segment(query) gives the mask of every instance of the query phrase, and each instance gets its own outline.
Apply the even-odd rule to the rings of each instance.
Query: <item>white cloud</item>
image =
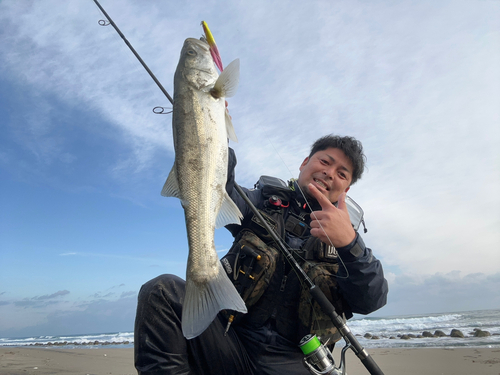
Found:
[[[94,300],[86,302],[68,303],[64,306],[46,306],[45,308],[36,310],[32,308],[20,308],[12,304],[0,306],[2,317],[0,324],[0,335],[7,337],[13,337],[47,335],[78,334],[101,332],[133,331],[134,321],[137,299],[135,293],[123,293],[119,299],[106,299],[99,297]]]
[[[362,140],[368,157],[368,172],[349,193],[364,208],[369,231],[363,238],[387,267],[391,286],[389,311],[411,311],[426,307],[447,308],[443,296],[453,296],[453,285],[483,299],[487,306],[500,262],[498,247],[500,240],[500,150],[500,99],[499,2],[456,1],[385,2],[319,1],[313,3],[263,0],[255,2],[212,2],[200,8],[199,3],[181,2],[174,5],[163,2],[103,1],[103,5],[171,95],[173,77],[183,39],[201,36],[200,20],[206,20],[215,34],[225,65],[237,57],[241,59],[240,89],[229,105],[240,143],[232,145],[238,154],[237,179],[242,186],[251,186],[264,173],[285,179],[294,177],[313,140],[327,133],[351,134]],[[96,122],[78,123],[80,133],[122,145],[119,154],[109,158],[102,174],[86,181],[87,190],[99,185],[141,186],[141,181],[158,181],[158,192],[170,169],[173,150],[169,116],[153,115],[151,109],[158,105],[170,105],[113,29],[98,26],[99,13],[91,2],[46,2],[0,2],[0,79],[29,94],[26,111],[12,115],[10,123],[3,124],[11,133],[11,142],[21,146],[24,159],[9,148],[0,150],[1,164],[32,172],[37,180],[50,169],[49,181],[64,179],[57,167],[85,161],[71,147],[65,130],[72,129],[61,108],[92,114]],[[137,262],[146,260],[144,253],[133,256],[97,253],[67,252],[60,256],[112,257]],[[141,195],[111,189],[106,193],[141,203]],[[466,294],[457,296],[458,301],[468,299]],[[185,269],[184,265],[171,263],[177,269]],[[93,156],[93,148],[84,151]]]
[[[500,298],[497,292],[500,286],[500,273],[488,275],[483,273],[473,273],[465,274],[459,270],[445,273],[437,273],[427,276],[415,274],[402,275],[390,278],[388,304],[376,313],[378,316],[401,315],[418,314],[432,312],[447,312],[481,310],[499,308]]]

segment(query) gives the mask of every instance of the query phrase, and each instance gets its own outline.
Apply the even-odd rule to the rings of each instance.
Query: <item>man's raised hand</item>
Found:
[[[345,200],[346,192],[342,193],[338,199],[338,208],[333,205],[313,184],[309,184],[308,189],[310,193],[318,202],[323,209],[320,211],[315,211],[311,213],[311,235],[318,238],[326,244],[338,247],[343,247],[349,245],[354,239],[356,235],[351,223]]]

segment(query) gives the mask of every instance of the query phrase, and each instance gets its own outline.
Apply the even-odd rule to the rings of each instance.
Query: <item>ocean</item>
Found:
[[[84,334],[80,335],[43,336],[37,336],[17,338],[4,338],[0,337],[0,347],[4,346],[40,346],[44,347],[51,346],[61,348],[82,348],[86,349],[90,348],[109,347],[117,347],[122,348],[133,347],[134,333],[132,332],[116,332],[114,333]]]
[[[481,310],[477,311],[447,313],[443,313],[375,318],[368,317],[349,321],[347,324],[362,346],[369,348],[392,348],[437,347],[443,348],[456,347],[481,347],[496,348],[500,347],[500,310]],[[419,337],[425,330],[433,334],[437,330],[443,331],[448,336],[442,337]],[[464,338],[455,338],[449,336],[453,328],[463,332]],[[475,329],[489,332],[492,335],[485,337],[474,337]],[[413,335],[417,337],[404,340],[399,337],[403,335]],[[379,337],[378,339],[364,337],[366,333]]]
[[[348,326],[364,348],[397,348],[430,347],[448,348],[457,347],[477,347],[500,348],[500,310],[481,310],[481,311],[429,314],[373,318],[356,318],[348,321]],[[133,347],[133,332],[107,333],[78,335],[44,336],[17,338],[0,338],[0,346],[34,346],[66,348],[84,348],[115,347],[122,348]],[[448,336],[442,337],[417,338],[425,331],[433,333],[437,330],[441,330]],[[491,336],[481,337],[474,337],[474,328],[489,332]],[[452,329],[460,330],[465,338],[454,338],[449,336]],[[407,340],[401,339],[400,335],[412,335],[417,336]],[[379,338],[377,339],[363,337],[366,333]],[[343,345],[342,341],[336,345]]]

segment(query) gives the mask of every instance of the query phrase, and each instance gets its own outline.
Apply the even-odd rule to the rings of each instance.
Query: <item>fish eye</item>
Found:
[[[193,50],[191,49],[186,51],[187,55],[194,56],[196,55],[196,52]]]

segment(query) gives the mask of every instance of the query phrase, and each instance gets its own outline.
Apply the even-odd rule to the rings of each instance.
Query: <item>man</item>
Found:
[[[188,340],[183,337],[181,327],[182,306],[185,282],[174,275],[162,275],[144,285],[139,295],[135,332],[135,364],[139,374],[310,374],[302,363],[303,355],[298,346],[300,339],[308,333],[329,334],[338,340],[338,334],[315,310],[294,270],[268,239],[241,196],[234,190],[234,170],[236,160],[231,149],[230,156],[227,190],[240,209],[244,217],[241,225],[231,225],[227,227],[236,238],[235,244],[223,260],[228,276],[232,275],[230,268],[253,257],[241,257],[242,241],[251,248],[251,254],[258,248],[271,259],[272,273],[255,281],[255,285],[239,282],[236,274],[232,279],[247,303],[248,314],[236,316],[232,325],[228,324],[232,312],[220,313],[211,325],[198,337]],[[310,153],[301,165],[298,179],[290,182],[289,187],[269,184],[245,192],[254,205],[265,214],[296,258],[311,272],[320,269],[318,282],[326,288],[327,295],[339,313],[347,319],[354,313],[367,314],[380,308],[386,303],[387,285],[380,262],[373,256],[351,224],[345,201],[345,194],[363,173],[365,159],[361,143],[352,137],[342,137],[330,135],[321,138],[314,143]],[[254,269],[255,261],[249,261],[245,270]]]

